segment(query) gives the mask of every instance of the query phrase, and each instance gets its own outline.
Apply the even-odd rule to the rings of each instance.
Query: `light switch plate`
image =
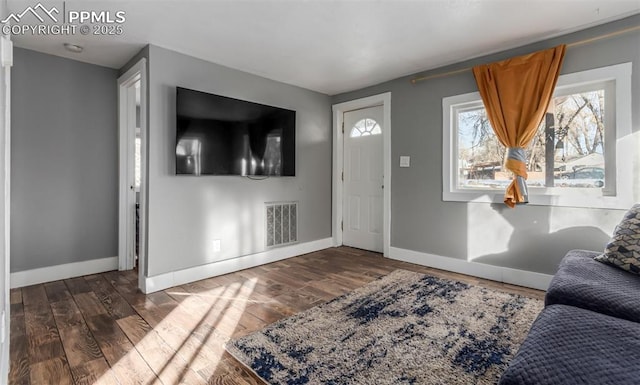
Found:
[[[400,156],[400,167],[410,167],[410,156]]]

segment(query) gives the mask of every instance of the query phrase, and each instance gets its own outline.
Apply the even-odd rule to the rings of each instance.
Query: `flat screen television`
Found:
[[[285,176],[295,176],[295,141],[296,111],[245,101],[198,91],[177,87],[176,94],[176,174],[197,175]]]

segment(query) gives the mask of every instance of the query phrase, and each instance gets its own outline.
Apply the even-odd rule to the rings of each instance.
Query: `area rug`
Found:
[[[495,384],[524,339],[533,321],[543,307],[542,301],[404,270],[397,270],[392,273],[331,301],[274,323],[259,331],[228,342],[226,350],[269,384],[360,384],[364,385],[435,384],[452,385]]]

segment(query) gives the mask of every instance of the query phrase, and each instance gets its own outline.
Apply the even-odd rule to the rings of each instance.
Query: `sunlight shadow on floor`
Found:
[[[130,351],[106,372],[102,376],[96,384],[112,384],[114,374],[120,381],[149,384],[158,382],[156,376],[164,383],[206,383],[205,376],[198,373],[204,370],[213,373],[219,364],[225,351],[223,345],[231,336],[235,330],[257,282],[257,278],[235,283],[194,293],[178,289],[165,291],[172,297],[177,298],[184,297],[174,309],[138,341],[134,341],[134,349]],[[129,369],[131,362],[144,359],[153,372],[144,373],[132,373]]]

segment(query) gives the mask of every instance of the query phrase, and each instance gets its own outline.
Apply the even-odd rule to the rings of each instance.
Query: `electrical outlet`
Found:
[[[213,241],[213,252],[220,252],[221,250],[221,241],[218,239],[217,239]]]

